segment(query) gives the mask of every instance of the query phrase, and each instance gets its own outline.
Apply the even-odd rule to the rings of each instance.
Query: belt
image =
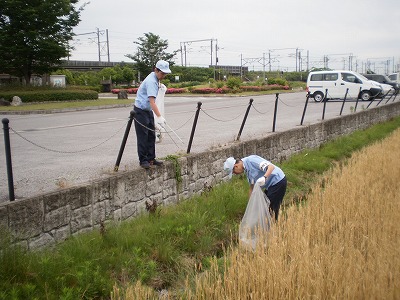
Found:
[[[145,112],[151,112],[151,110],[145,110],[138,107],[134,105],[134,108],[138,109]]]

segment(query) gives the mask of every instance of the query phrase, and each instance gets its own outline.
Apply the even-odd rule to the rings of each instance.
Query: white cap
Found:
[[[163,60],[159,60],[156,64],[156,68],[157,68],[164,73],[169,73],[167,74],[171,73],[171,70],[169,68],[169,63]]]
[[[233,168],[235,164],[236,160],[234,159],[236,158],[230,157],[229,158],[228,157],[224,163],[224,170],[228,175],[230,179],[232,176]]]

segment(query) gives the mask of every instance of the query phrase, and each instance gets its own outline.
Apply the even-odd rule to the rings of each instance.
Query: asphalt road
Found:
[[[57,113],[17,115],[0,115],[1,119],[5,118],[9,119],[13,173],[16,199],[29,197],[100,178],[113,173],[114,168],[132,107],[117,108]],[[202,103],[195,132],[189,153],[196,153],[231,143],[237,138],[250,98],[254,100],[240,138],[243,141],[265,136],[272,134],[276,95],[264,95],[263,96],[231,97],[227,96],[215,97],[165,97],[165,118],[169,127],[161,142],[156,144],[156,151],[159,158],[172,154],[186,153],[198,104]],[[275,128],[277,133],[300,125],[305,103],[305,92],[279,94]],[[136,147],[136,137],[133,124],[119,168],[120,171],[139,168]],[[0,141],[0,201],[8,201],[8,188],[3,130]],[[321,121],[324,105],[310,99],[305,116],[303,126]],[[324,119],[338,118],[343,102],[327,102]],[[345,104],[342,115],[350,114],[355,105],[354,101]],[[359,102],[358,111],[369,104]]]

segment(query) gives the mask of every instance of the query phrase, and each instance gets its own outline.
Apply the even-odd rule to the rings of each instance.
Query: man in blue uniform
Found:
[[[140,166],[146,169],[150,168],[151,165],[157,166],[161,166],[163,162],[156,160],[155,147],[156,136],[155,129],[155,120],[161,127],[165,127],[165,119],[161,114],[156,104],[155,100],[158,93],[160,82],[167,74],[171,73],[169,67],[169,63],[163,60],[159,60],[156,64],[154,71],[149,74],[140,85],[139,87],[134,105],[135,119],[135,127],[137,139],[137,148]]]
[[[284,172],[278,167],[262,157],[255,155],[251,155],[240,159],[236,159],[232,157],[227,158],[224,164],[224,170],[229,174],[229,178],[231,178],[232,174],[241,174],[244,172],[250,185],[249,195],[251,195],[254,185],[257,184],[264,188],[264,191],[270,201],[270,209],[274,214],[275,219],[277,222],[280,207],[286,192],[287,182]]]

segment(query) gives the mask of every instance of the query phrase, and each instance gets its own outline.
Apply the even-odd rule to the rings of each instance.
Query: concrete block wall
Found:
[[[160,205],[172,205],[204,191],[226,179],[223,169],[223,163],[227,157],[232,156],[239,158],[252,154],[257,154],[275,162],[282,160],[306,148],[314,148],[339,136],[348,134],[356,130],[367,128],[374,124],[385,121],[400,115],[400,101],[307,126],[299,126],[291,130],[269,134],[262,138],[243,142],[234,142],[226,146],[201,153],[192,154],[178,158],[181,175],[181,183],[177,183],[174,163],[167,161],[163,167],[148,170],[140,169],[127,172],[117,173],[106,178],[39,196],[0,204],[0,225],[11,233],[14,243],[29,249],[34,249],[60,242],[73,235],[99,228],[103,222],[114,221],[120,221],[133,218],[145,212],[146,201],[151,202],[155,201]]]

